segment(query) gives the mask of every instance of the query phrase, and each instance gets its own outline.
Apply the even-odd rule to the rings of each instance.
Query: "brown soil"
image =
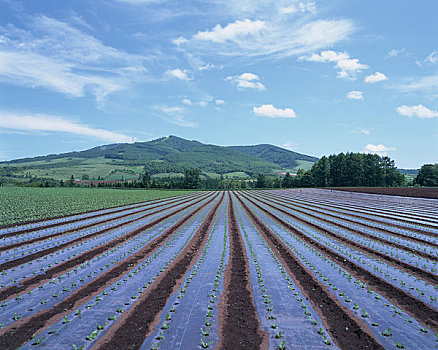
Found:
[[[192,198],[184,201],[176,200],[170,201],[166,203],[141,209],[136,211],[125,214],[119,216],[88,224],[64,231],[35,238],[0,247],[0,252],[16,248],[25,245],[34,243],[63,235],[80,230],[83,230],[88,228],[106,223],[144,212],[144,211],[159,208],[168,205],[168,204],[177,202],[177,204],[174,204],[163,210],[167,210],[173,208],[179,205],[184,204],[194,199]],[[136,219],[130,220],[119,224],[108,229],[104,229],[95,233],[91,235],[81,237],[81,238],[85,237],[89,238],[94,236],[97,234],[101,234],[111,229],[117,228],[124,225],[140,220],[148,216],[153,215],[162,211],[162,210],[146,214]],[[70,223],[74,222],[78,222],[84,219],[77,219],[69,221]],[[1,237],[7,237],[7,234]],[[18,259],[19,262],[22,259]],[[0,265],[0,271],[2,268]],[[81,241],[77,241],[76,243]],[[46,227],[42,228],[45,229]]]
[[[96,295],[119,279],[122,275],[127,273],[132,270],[164,244],[181,227],[191,218],[202,209],[214,200],[217,196],[211,199],[183,218],[175,225],[170,228],[139,251],[120,262],[112,268],[80,288],[61,302],[48,309],[42,310],[30,316],[20,320],[0,330],[0,349],[16,349],[32,339],[33,334],[37,335],[61,319],[70,312],[81,305],[90,300]],[[128,347],[116,347],[113,349],[125,349]],[[138,333],[138,328],[134,331]]]
[[[343,217],[339,217],[337,212],[326,208],[323,209],[315,205],[309,204],[303,205],[294,201],[292,202],[282,199],[282,197],[264,194],[263,196],[258,194],[259,199],[260,197],[285,206],[293,210],[312,216],[314,216],[306,211],[310,210],[313,212],[317,213],[336,219],[349,222],[359,226],[366,227],[379,232],[392,236],[394,236],[422,244],[438,248],[438,244],[415,237],[406,235],[388,230],[381,227],[374,227],[366,224],[349,218],[344,216],[357,217],[357,216],[345,213]],[[363,232],[341,225],[337,225],[360,234]],[[429,255],[423,257],[433,260],[438,260],[438,257]],[[410,247],[401,246],[405,250],[412,251]],[[374,222],[384,223],[375,220],[365,219]],[[297,209],[298,208],[304,209],[304,211]],[[420,252],[418,253],[422,254],[425,252]],[[293,207],[289,206],[293,204]],[[332,223],[336,225],[338,223]],[[411,230],[415,232],[417,230]]]
[[[20,285],[7,287],[0,290],[0,301],[3,301],[13,297],[14,294],[21,293],[25,293],[34,288],[40,283],[44,283],[89,260],[95,256],[103,253],[115,247],[158,224],[172,216],[202,201],[202,199],[159,218],[124,235],[114,239],[107,243],[97,247],[51,268],[46,270],[44,274],[40,274],[20,281]],[[32,260],[44,255],[50,254],[52,252],[64,248],[66,248],[61,245],[40,252],[38,252],[21,259],[22,264],[28,257],[32,257]],[[1,266],[15,261],[11,261],[0,265]],[[210,199],[206,204],[210,203],[214,199]],[[66,245],[71,245],[71,242],[67,242]],[[107,230],[115,228],[113,227],[107,229]],[[189,216],[194,213],[193,211]],[[90,235],[96,235],[96,233]]]
[[[220,201],[214,206],[205,219],[186,247],[179,255],[140,297],[130,310],[123,314],[104,336],[91,349],[139,349],[148,335],[150,335],[159,321],[162,310],[172,295],[178,290],[190,268],[194,265],[202,250],[206,243],[218,209],[223,200],[224,196],[223,194]]]
[[[280,198],[290,204],[296,205],[300,205],[296,203],[301,203],[316,209],[324,209],[325,211],[329,211],[337,215],[337,211],[330,209],[331,208],[335,208],[349,211],[348,214],[343,214],[355,218],[368,220],[379,224],[383,224],[388,226],[406,229],[406,226],[399,224],[386,222],[378,219],[379,215],[377,215],[370,210],[363,210],[361,211],[346,207],[342,208],[333,204],[325,203],[321,201],[317,203],[312,197],[309,197],[308,201],[297,200],[293,198],[277,194],[269,197],[272,198]],[[416,228],[409,227],[410,231],[433,237],[438,237],[438,234]],[[354,212],[369,215],[373,215],[373,218],[361,216],[353,213],[356,213]],[[424,245],[431,242],[424,241]],[[390,230],[388,234],[394,234]],[[398,221],[404,221],[397,218]],[[407,219],[405,222],[409,222]],[[408,239],[410,237],[405,237]],[[415,240],[414,238],[410,238]]]
[[[251,203],[283,226],[293,234],[299,237],[312,246],[324,255],[349,272],[352,276],[366,284],[370,288],[387,299],[393,304],[397,306],[416,319],[420,323],[427,327],[431,327],[434,332],[438,332],[438,311],[427,304],[405,292],[405,291],[391,284],[351,261],[345,257],[339,254],[311,238],[272,213],[263,208],[250,199],[246,198]]]
[[[290,250],[248,207],[238,196],[239,200],[249,217],[277,257],[283,265],[288,273],[309,301],[322,320],[324,325],[337,345],[342,349],[384,349],[371,332],[363,321],[355,317],[352,312],[342,305],[338,299],[320,282],[312,274],[294,255]]]
[[[367,254],[383,260],[395,267],[406,270],[413,275],[433,285],[438,284],[438,276],[433,273],[387,255],[381,252],[361,244],[353,240],[351,240],[341,235],[329,231],[313,222],[308,221],[296,216],[292,213],[281,209],[274,206],[269,203],[256,199],[258,200],[268,206],[311,227],[324,234],[333,238],[342,244],[344,244],[366,253]],[[349,230],[357,233],[361,235],[381,242],[390,246],[394,246],[400,248],[399,244],[392,242],[355,230],[345,227]],[[411,249],[402,246],[404,250],[437,261],[437,258],[426,253]],[[330,221],[318,218],[319,220],[331,223]],[[343,225],[336,223],[337,226],[344,227]],[[257,199],[252,196],[250,198]],[[287,207],[294,210],[297,209]]]
[[[355,187],[345,188],[340,187],[336,188],[330,188],[334,190],[353,192],[357,192],[375,194],[379,194],[397,196],[408,197],[427,198],[434,199],[438,199],[438,188],[409,187],[394,187],[390,188],[378,187]]]
[[[249,264],[241,233],[237,224],[232,198],[230,197],[228,212],[228,220],[230,247],[230,257],[227,267],[224,272],[224,291],[221,296],[218,306],[219,310],[219,339],[216,349],[267,349],[269,346],[269,337],[267,332],[261,329],[260,323],[254,303],[251,286]]]

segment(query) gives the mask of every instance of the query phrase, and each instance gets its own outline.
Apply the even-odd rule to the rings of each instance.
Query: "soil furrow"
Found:
[[[290,276],[299,287],[323,321],[324,325],[337,345],[342,349],[385,349],[373,335],[364,322],[355,317],[353,313],[340,303],[340,301],[320,282],[312,274],[299,260],[281,240],[268,228],[242,200],[238,194],[238,199],[251,220],[287,271]]]
[[[314,240],[272,213],[268,211],[250,199],[245,198],[250,202],[265,213],[270,217],[279,223],[293,234],[297,236],[343,268],[356,278],[364,283],[370,288],[413,317],[420,323],[427,327],[431,327],[434,332],[438,332],[438,311],[433,308],[429,305],[414,297],[403,290],[391,284],[379,277],[325,246],[319,242]]]
[[[358,215],[342,213],[339,213],[333,210],[326,208],[322,208],[313,204],[306,203],[303,205],[297,201],[290,202],[286,200],[279,196],[269,195],[263,194],[262,197],[267,200],[275,201],[279,204],[284,205],[289,205],[288,208],[293,209],[296,207],[306,210],[311,210],[317,213],[328,216],[332,218],[341,220],[349,222],[359,226],[369,228],[377,231],[386,234],[415,242],[433,247],[438,249],[438,244],[433,242],[428,241],[420,238],[407,235],[391,231],[381,227],[376,227],[368,225],[366,223],[357,221],[353,219],[344,216],[359,218],[363,220],[366,220],[380,224],[387,224],[383,222],[366,218],[360,218]],[[419,233],[416,230],[412,229],[408,228],[410,231]],[[428,236],[435,236],[429,232]],[[339,214],[344,215],[342,218]],[[291,204],[295,207],[290,207]],[[308,207],[313,208],[309,209]]]
[[[152,333],[155,327],[159,322],[161,312],[171,296],[178,290],[190,268],[195,264],[202,251],[206,243],[217,212],[224,198],[224,194],[218,202],[210,211],[188,244],[178,256],[139,298],[130,310],[123,314],[104,336],[91,349],[139,349],[148,335]]]
[[[16,349],[32,339],[33,335],[37,335],[61,319],[66,315],[76,308],[90,300],[96,295],[119,279],[122,275],[132,270],[164,244],[174,234],[195,215],[218,197],[216,196],[200,206],[178,221],[179,222],[167,230],[160,236],[156,238],[139,251],[128,257],[109,270],[83,286],[51,308],[39,311],[6,327],[0,331],[0,349]],[[138,334],[138,328],[133,331]],[[114,347],[115,350],[120,347]],[[129,347],[121,347],[125,349]]]
[[[299,221],[336,240],[342,244],[347,245],[374,257],[378,259],[382,259],[392,266],[406,270],[413,275],[433,285],[438,284],[438,276],[431,272],[417,267],[400,260],[387,255],[383,253],[340,235],[330,231],[321,226],[297,216],[289,212],[258,199],[260,202],[282,213]],[[360,235],[365,236],[368,234],[358,232]],[[384,244],[393,245],[396,243],[390,242]],[[257,199],[252,196],[246,198],[250,198]],[[264,208],[260,207],[262,210],[266,210]],[[252,200],[251,202],[256,205]],[[318,219],[324,221],[326,220],[320,219]],[[436,261],[436,258],[432,259]]]
[[[172,205],[165,209],[165,210],[173,208],[176,206],[184,204],[194,199],[192,198],[188,200],[182,201],[178,200],[180,199],[170,201],[166,203],[151,207],[145,208],[113,218],[106,219],[101,221],[92,223],[64,231],[31,239],[4,246],[0,246],[0,252],[16,248],[21,246],[38,242],[68,234],[79,230],[83,230],[88,228],[106,223],[124,218],[130,216],[138,214],[147,210],[155,209],[161,207],[177,202],[177,204]],[[146,214],[136,219],[131,220],[121,223],[116,226],[112,226],[110,229],[116,228],[133,222],[138,221],[148,216],[153,215],[161,211],[157,211],[152,213]],[[104,229],[102,230],[95,233],[100,234],[108,231],[108,229]],[[82,237],[92,237],[91,235]],[[0,266],[0,270],[2,270],[1,264]],[[17,260],[22,260],[21,258]]]
[[[329,219],[323,218],[303,210],[301,210],[296,207],[292,207],[286,204],[279,204],[286,208],[311,217],[318,220],[340,227],[348,231],[353,232],[359,235],[375,241],[377,241],[386,245],[394,247],[407,252],[412,253],[427,259],[434,261],[438,261],[438,257],[430,254],[429,253],[400,244],[362,231],[358,229],[350,227],[340,222],[333,221]],[[336,219],[349,221],[343,218],[338,218],[335,216],[325,213],[323,214]],[[261,196],[256,196],[251,195],[251,198],[257,199],[261,201],[259,198],[262,198],[266,200],[270,200]],[[368,228],[373,228],[365,224],[358,224]],[[396,236],[400,236],[403,238],[407,238],[403,235],[393,234]],[[426,242],[435,247],[438,247],[438,246],[432,243]],[[299,217],[293,216],[297,219]],[[275,202],[271,200],[274,204]],[[263,200],[262,202],[266,204]],[[438,278],[437,281],[438,284]]]
[[[128,233],[102,245],[88,251],[82,254],[55,266],[45,271],[46,272],[20,281],[18,286],[12,286],[4,288],[0,290],[0,301],[3,301],[13,297],[16,293],[24,293],[31,289],[35,288],[37,284],[46,282],[53,278],[55,278],[60,274],[64,273],[73,268],[91,259],[95,256],[103,253],[115,247],[158,224],[178,213],[202,201],[203,199],[197,201],[175,211],[159,218]],[[57,250],[62,248],[62,245],[48,249],[55,249]],[[207,204],[211,202],[215,198],[208,200]]]
[[[0,239],[11,237],[23,234],[45,229],[77,222],[94,218],[106,215],[122,212],[126,210],[126,204],[123,208],[113,211],[109,213],[101,213],[83,218],[78,218],[62,222],[52,223],[47,225],[35,227],[7,233],[0,235]],[[83,213],[76,214],[72,214],[64,216],[58,216],[58,217],[39,220],[29,222],[28,223],[40,222],[45,221],[49,221],[55,219],[88,213],[95,212],[91,211]],[[134,207],[143,207],[154,203],[144,203],[144,202]],[[170,202],[174,202],[174,201],[179,199],[172,198]],[[105,209],[95,210],[97,211],[111,209],[110,207]],[[90,226],[84,226],[75,229],[86,228]],[[159,201],[164,201],[170,199],[168,198]],[[1,228],[6,228],[11,226],[0,227]],[[168,202],[167,202],[162,205],[166,205]],[[26,224],[27,223],[19,224],[21,225]],[[148,210],[149,208],[143,209]],[[192,197],[197,197],[196,195]]]
[[[438,237],[438,234],[416,228],[407,227],[400,224],[385,222],[374,217],[383,217],[388,218],[388,217],[375,214],[375,213],[370,210],[366,211],[356,210],[344,205],[344,207],[341,206],[341,201],[339,206],[325,202],[316,200],[312,198],[308,198],[305,200],[300,199],[300,200],[291,197],[283,196],[276,194],[277,197],[281,197],[286,200],[290,200],[296,202],[302,201],[306,205],[322,209],[331,210],[327,208],[332,208],[344,210],[348,210],[348,215],[357,218],[387,225],[401,229],[409,229],[409,230],[420,234],[429,236],[434,237]],[[398,218],[394,218],[392,219],[408,223],[412,223],[413,222],[405,220]],[[432,228],[436,228],[436,226],[430,225],[423,225]],[[353,214],[354,212],[362,214],[368,217],[360,216],[362,215]],[[370,216],[373,215],[373,217]]]
[[[221,295],[218,307],[219,309],[219,338],[216,349],[267,349],[269,345],[268,333],[262,330],[253,299],[248,258],[240,230],[238,226],[232,199],[230,195],[228,211],[228,219],[230,250],[230,255],[228,265],[224,272],[224,291]]]

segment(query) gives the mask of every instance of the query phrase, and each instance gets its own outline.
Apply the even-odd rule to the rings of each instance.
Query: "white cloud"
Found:
[[[148,58],[127,53],[104,44],[95,38],[68,24],[45,16],[35,16],[27,23],[31,29],[27,31],[11,26],[0,28],[0,81],[32,88],[41,87],[74,97],[82,97],[89,93],[95,96],[99,103],[106,96],[111,93],[129,88],[132,83],[146,78],[146,70],[144,64]]]
[[[285,142],[286,143],[280,145],[280,147],[293,151],[297,149],[298,145],[297,144],[290,141],[289,141]]]
[[[253,107],[253,112],[258,115],[265,116],[271,118],[295,118],[296,114],[294,110],[290,108],[285,108],[283,109],[274,107],[272,104],[266,104],[259,107]]]
[[[438,118],[438,111],[432,110],[420,104],[419,105],[411,106],[403,105],[396,108],[397,111],[401,116],[416,117],[423,119],[425,119]]]
[[[382,144],[375,145],[371,144],[367,144],[365,147],[363,152],[366,153],[377,154],[382,156],[386,156],[387,154],[387,152],[394,151],[397,149],[393,147],[387,147]]]
[[[376,83],[382,81],[388,80],[388,79],[384,74],[380,72],[375,72],[377,73],[369,75],[364,79],[365,83]]]
[[[362,91],[350,91],[346,96],[347,99],[360,100],[364,100],[363,93]]]
[[[371,133],[371,131],[367,129],[361,129],[360,128],[359,133],[366,135],[372,134]]]
[[[296,5],[290,5],[286,7],[282,7],[279,9],[281,14],[293,14],[297,12],[309,12],[314,13],[316,10],[316,6],[314,2],[301,2],[301,1]]]
[[[188,40],[185,38],[180,36],[180,37],[177,38],[172,40],[172,43],[178,46],[179,46],[187,42]]]
[[[215,101],[216,105],[223,105],[227,103],[225,101],[221,99],[218,99]]]
[[[419,78],[411,78],[407,80],[409,82],[405,83],[396,85],[395,87],[402,91],[406,92],[415,91],[421,91],[434,92],[438,91],[438,75],[431,76],[427,76]]]
[[[174,69],[165,71],[165,77],[170,78],[176,78],[181,80],[188,81],[193,80],[193,78],[189,77],[188,72],[187,70],[182,70],[178,68]]]
[[[200,104],[198,105],[204,108],[208,105],[208,101],[201,101],[197,104]]]
[[[187,105],[192,105],[192,101],[189,99],[183,99],[181,102]]]
[[[229,76],[225,79],[229,81],[230,81],[234,84],[240,89],[254,89],[259,91],[266,90],[265,86],[261,83],[259,78],[256,74],[250,73],[244,73],[238,76]]]
[[[193,122],[186,120],[183,114],[185,112],[184,108],[180,107],[159,106],[155,106],[154,109],[159,111],[161,112],[160,117],[168,122],[179,126],[186,127],[196,128],[197,124]]]
[[[93,137],[107,141],[122,143],[133,141],[130,136],[103,129],[94,128],[77,122],[70,121],[61,117],[41,114],[29,115],[22,115],[2,112],[0,115],[0,127],[8,129],[26,131],[44,131],[63,132]]]
[[[425,58],[424,62],[430,64],[434,64],[438,62],[438,50],[432,52]]]
[[[301,61],[318,62],[329,62],[336,63],[335,67],[338,69],[338,77],[341,78],[353,80],[356,79],[356,75],[363,70],[368,68],[368,66],[364,64],[360,63],[358,59],[353,59],[345,52],[337,52],[330,50],[323,51],[319,54],[315,53],[309,56],[302,56],[298,59]]]
[[[208,63],[206,64],[199,67],[198,66],[198,70],[202,71],[205,70],[211,70],[217,67],[215,65],[211,63]],[[220,66],[219,68],[221,68]]]
[[[216,43],[223,43],[228,40],[233,40],[237,37],[247,36],[255,34],[259,32],[266,27],[265,22],[258,20],[253,21],[249,19],[242,20],[244,21],[239,20],[224,27],[218,24],[210,31],[199,32],[195,35],[193,39],[210,41]]]
[[[389,58],[396,57],[404,53],[406,53],[406,49],[404,48],[400,49],[393,49],[386,54],[385,58]]]
[[[183,40],[179,38],[178,43],[187,50],[200,54],[229,56],[262,57],[279,58],[302,54],[329,47],[347,38],[354,31],[353,22],[344,19],[336,20],[310,20],[306,18],[291,22],[288,16],[268,15],[260,13],[263,20],[252,20],[248,19],[235,21],[223,27],[219,24],[209,31],[200,31],[189,39]],[[280,7],[276,7],[277,15]]]

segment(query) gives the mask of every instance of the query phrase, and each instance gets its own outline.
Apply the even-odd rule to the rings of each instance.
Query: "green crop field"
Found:
[[[72,214],[87,211],[135,203],[190,193],[190,191],[164,190],[131,190],[109,189],[69,188],[32,188],[10,187],[0,187],[0,225],[4,225],[13,224],[25,221],[42,219],[56,216]]]

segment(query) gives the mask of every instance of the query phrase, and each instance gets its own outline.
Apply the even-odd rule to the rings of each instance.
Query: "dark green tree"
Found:
[[[256,188],[266,188],[267,186],[267,180],[265,175],[260,173],[259,173],[257,177],[256,186]]]
[[[185,170],[185,174],[183,182],[183,187],[187,189],[195,189],[200,187],[201,182],[200,177],[200,173],[199,169],[195,169],[191,168],[193,169],[187,169]]]
[[[436,164],[426,164],[421,167],[417,176],[414,182],[419,185],[422,186],[429,186],[431,187],[438,186],[438,163]]]

